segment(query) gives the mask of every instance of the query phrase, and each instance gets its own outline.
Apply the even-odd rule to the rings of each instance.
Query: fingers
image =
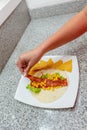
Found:
[[[19,58],[16,64],[21,72],[23,74],[27,76],[28,73],[31,68],[38,60],[38,55],[36,55],[37,53],[37,51],[28,51],[30,52],[23,53]]]
[[[29,60],[27,65],[26,61],[25,63],[24,60],[19,59],[16,64],[20,71],[24,76],[28,76],[27,75],[31,67],[30,64]]]
[[[22,74],[24,74],[24,70],[26,69],[26,64],[25,64],[19,59],[16,64]]]
[[[30,68],[30,63],[29,63],[24,72],[24,74],[26,77],[28,73],[31,67]]]

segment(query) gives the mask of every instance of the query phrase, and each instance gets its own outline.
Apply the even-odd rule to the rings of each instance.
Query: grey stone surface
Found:
[[[24,0],[23,0],[13,13],[11,15],[0,28],[0,73],[6,63],[8,59],[13,51],[18,42],[23,34],[28,24],[29,24],[30,18],[26,4]]]
[[[46,54],[47,55],[64,55],[62,54],[69,55],[75,55],[77,56],[80,69],[80,82],[78,95],[75,107],[71,109],[60,109],[54,110],[34,107],[29,105],[24,104],[13,99],[17,88],[17,85],[21,76],[21,75],[18,69],[15,64],[19,55],[23,52],[29,50],[33,48],[39,44],[56,31],[70,18],[75,14],[69,14],[71,15],[57,16],[44,19],[32,20],[28,27],[27,28],[23,36],[14,51],[5,67],[2,72],[0,76],[0,125],[1,129],[8,130],[86,130],[87,128],[87,39],[86,34],[83,35],[79,38],[73,41]]]
[[[81,10],[87,3],[87,0],[73,0],[75,1],[72,0],[68,2],[64,2],[56,4],[50,6],[40,7],[42,8],[29,9],[30,14],[32,19],[39,18],[47,17],[57,15],[62,15],[63,14],[64,15],[65,14],[77,12]]]

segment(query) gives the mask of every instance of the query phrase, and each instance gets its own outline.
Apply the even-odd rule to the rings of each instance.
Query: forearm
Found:
[[[87,31],[87,17],[86,13],[83,13],[87,11],[81,11],[80,13],[76,15],[71,19],[61,28],[54,34],[50,37],[44,42],[37,47],[39,50],[40,48],[40,52],[41,50],[43,54],[49,51],[65,44],[65,43],[69,43],[68,42],[73,40],[81,35],[85,32]]]

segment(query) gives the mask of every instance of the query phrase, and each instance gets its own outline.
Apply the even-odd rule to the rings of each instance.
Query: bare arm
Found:
[[[23,74],[25,73],[27,74],[30,69],[33,65],[37,63],[44,54],[49,51],[65,44],[70,41],[71,41],[76,38],[78,37],[87,31],[87,8],[86,6],[83,10],[72,18],[62,27],[54,34],[50,37],[44,42],[32,50],[24,53],[20,56],[17,62],[17,65],[19,69]]]
[[[39,49],[43,54],[49,51],[65,44],[68,42],[73,40],[81,35],[87,31],[87,5],[83,10],[72,18],[61,28],[54,34],[50,37],[44,42],[37,47],[37,49]]]

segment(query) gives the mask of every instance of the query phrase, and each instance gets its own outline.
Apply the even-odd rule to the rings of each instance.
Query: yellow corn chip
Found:
[[[64,71],[72,72],[72,60],[70,60],[66,62],[62,63],[64,62],[61,60],[58,61],[54,63],[51,58],[47,61],[41,60],[37,63],[30,69],[29,74],[33,75],[35,72],[39,71],[39,70],[52,68],[57,69]]]
[[[55,69],[59,69],[59,66],[64,63],[62,62],[64,61],[60,60],[58,61],[53,64],[53,68]]]
[[[52,67],[54,63],[53,63],[52,59],[47,60],[49,61],[40,60],[40,62],[39,62],[32,67],[29,72],[29,74],[33,75],[36,71],[43,69],[47,69]]]
[[[46,69],[47,67],[47,69],[52,67],[54,63],[51,58],[47,61]]]
[[[58,69],[65,71],[72,72],[72,60],[68,60],[70,61],[65,62],[58,67]]]

